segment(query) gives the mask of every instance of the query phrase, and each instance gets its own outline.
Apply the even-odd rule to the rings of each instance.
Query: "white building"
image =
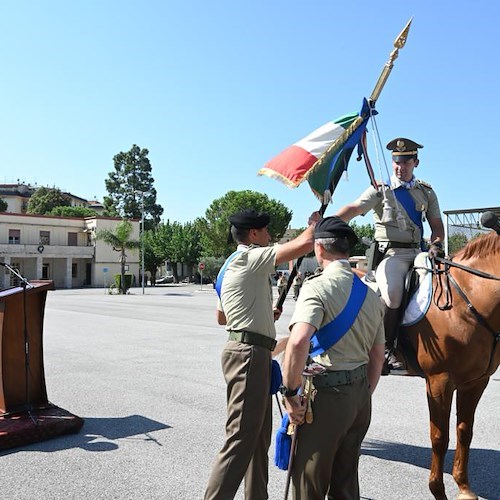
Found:
[[[121,218],[93,217],[79,218],[33,215],[21,213],[0,213],[0,261],[15,269],[28,280],[39,279],[53,279],[56,288],[69,288],[86,286],[95,287],[109,286],[114,280],[114,275],[120,273],[120,254],[104,241],[96,239],[95,235],[102,229],[114,230]],[[126,251],[126,272],[132,274],[139,284],[139,251],[135,249]],[[18,285],[17,278],[5,267],[5,273],[0,275],[0,288]],[[139,221],[132,220],[133,231],[130,240],[140,240]],[[10,198],[2,196],[11,206],[12,202]]]

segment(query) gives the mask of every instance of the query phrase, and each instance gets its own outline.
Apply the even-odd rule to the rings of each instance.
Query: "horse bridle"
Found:
[[[436,278],[436,291],[433,293],[435,305],[441,310],[446,310],[452,308],[452,295],[450,291],[448,283],[450,282],[467,305],[468,309],[475,318],[478,323],[482,326],[493,336],[494,342],[489,365],[492,366],[496,346],[500,340],[500,332],[496,332],[488,323],[485,318],[481,315],[473,305],[465,293],[460,287],[449,271],[451,267],[455,267],[485,279],[500,281],[500,277],[459,264],[443,257],[437,257],[431,258],[432,266],[432,271]],[[443,293],[444,288],[446,300],[444,305],[438,304]],[[446,279],[444,287],[441,281],[442,274],[446,275]],[[437,298],[436,297],[438,286],[441,290]],[[443,269],[439,266],[443,263]]]

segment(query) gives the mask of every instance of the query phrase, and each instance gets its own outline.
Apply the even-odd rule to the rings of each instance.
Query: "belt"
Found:
[[[228,340],[240,342],[247,344],[259,346],[266,348],[271,351],[273,351],[276,345],[277,341],[269,337],[258,333],[247,331],[234,331],[230,331]]]
[[[411,243],[395,242],[389,241],[387,242],[378,242],[382,245],[387,249],[394,248],[420,248],[420,244],[418,243]]]
[[[367,365],[363,365],[355,369],[348,371],[328,371],[318,375],[314,376],[313,381],[315,388],[318,389],[351,384],[357,381],[365,379],[367,375]]]

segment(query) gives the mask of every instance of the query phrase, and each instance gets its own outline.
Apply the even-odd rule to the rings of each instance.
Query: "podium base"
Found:
[[[33,443],[51,439],[64,434],[77,433],[83,425],[84,421],[83,419],[67,411],[56,406],[51,406],[45,408],[6,414],[0,414],[0,450],[27,445]]]

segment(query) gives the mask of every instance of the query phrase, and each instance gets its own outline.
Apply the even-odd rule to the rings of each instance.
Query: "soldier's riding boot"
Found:
[[[404,363],[398,361],[394,353],[395,351],[395,343],[399,328],[399,321],[400,317],[399,313],[399,309],[392,309],[386,306],[385,305],[384,323],[386,343],[385,344],[385,355],[386,363],[385,361],[384,372],[386,369],[393,370],[400,370],[405,368]]]

